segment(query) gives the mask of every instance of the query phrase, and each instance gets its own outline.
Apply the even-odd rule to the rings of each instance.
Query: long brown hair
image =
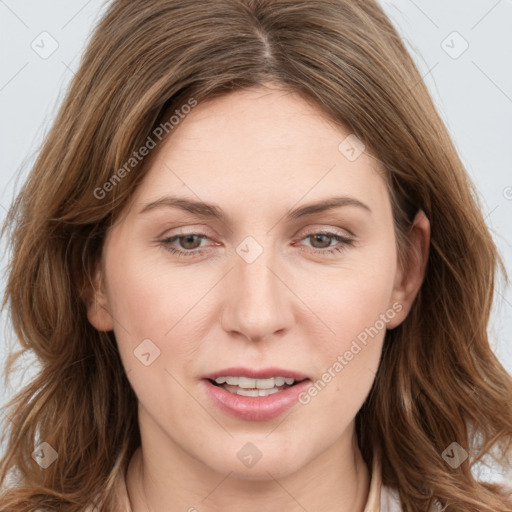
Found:
[[[0,483],[14,475],[17,484],[2,491],[0,512],[33,511],[39,507],[78,512],[94,501],[104,511],[116,510],[114,483],[140,442],[135,396],[124,373],[113,334],[96,331],[86,319],[87,285],[100,258],[104,237],[145,175],[154,152],[135,164],[131,160],[160,126],[164,138],[172,136],[171,114],[189,105],[242,89],[272,82],[312,100],[325,115],[357,136],[386,171],[400,254],[404,253],[408,228],[415,212],[421,207],[431,222],[431,247],[425,279],[411,311],[403,324],[386,334],[381,363],[372,390],[355,420],[359,444],[369,468],[376,450],[381,451],[383,484],[398,488],[404,511],[426,511],[435,498],[447,511],[511,512],[512,504],[502,488],[477,481],[470,468],[485,456],[493,455],[498,463],[506,464],[512,436],[512,381],[489,347],[487,329],[496,273],[502,266],[482,214],[477,195],[417,69],[393,25],[375,0],[114,0],[96,30],[31,173],[12,206],[4,229],[9,231],[11,255],[5,299],[21,353],[31,351],[42,365],[33,380],[9,402],[5,423],[6,452],[0,464]],[[46,442],[59,454],[55,462],[42,471],[31,455],[36,444]],[[470,457],[456,468],[448,464],[441,454],[455,441]],[[13,353],[6,376],[17,360]]]

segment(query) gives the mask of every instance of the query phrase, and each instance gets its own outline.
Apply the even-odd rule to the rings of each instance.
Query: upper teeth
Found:
[[[224,376],[215,379],[216,384],[224,384],[233,385],[248,389],[271,389],[275,387],[283,386],[284,384],[291,385],[295,382],[295,378],[275,377],[264,379],[256,379],[244,377]]]

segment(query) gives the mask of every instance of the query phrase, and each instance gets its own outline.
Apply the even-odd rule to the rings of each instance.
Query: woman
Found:
[[[4,487],[0,510],[263,511],[512,511],[511,490],[475,480],[470,467],[487,454],[506,465],[512,436],[512,381],[490,350],[486,331],[499,259],[468,177],[417,70],[391,23],[374,1],[120,0],[114,1],[96,31],[29,178],[8,215],[13,253],[5,296],[22,349],[33,351],[41,362],[41,372],[12,402],[6,452],[0,467]]]

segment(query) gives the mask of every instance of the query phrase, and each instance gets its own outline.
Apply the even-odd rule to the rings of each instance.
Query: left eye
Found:
[[[323,231],[321,232],[316,232],[305,235],[302,240],[308,239],[320,244],[320,247],[313,247],[313,253],[322,255],[326,254],[331,255],[337,252],[340,253],[348,247],[353,245],[354,241],[350,238],[331,232]],[[332,246],[332,241],[338,242]],[[325,245],[326,239],[328,243]]]
[[[201,233],[188,233],[173,236],[162,240],[161,245],[168,251],[181,257],[190,257],[202,254],[201,241],[209,237]],[[315,244],[319,244],[321,247],[308,246],[312,248],[312,252],[316,254],[331,254],[337,252],[341,252],[344,248],[353,244],[353,240],[347,237],[331,232],[316,232],[305,235],[301,240],[309,239]],[[175,244],[177,241],[181,248],[176,248]],[[333,241],[338,243],[332,244]]]

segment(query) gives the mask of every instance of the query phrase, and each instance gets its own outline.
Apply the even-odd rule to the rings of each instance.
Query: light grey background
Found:
[[[488,224],[512,277],[512,66],[512,0],[381,0],[382,5],[403,37],[426,82],[464,162],[479,191]],[[14,191],[18,188],[34,160],[34,156],[56,112],[57,107],[73,74],[92,28],[105,7],[101,0],[0,0],[0,191],[0,222],[4,217]],[[512,374],[512,295],[508,286],[498,283],[496,301],[489,330],[493,349],[508,371]],[[26,356],[21,365],[27,374],[6,388],[0,383],[0,405],[4,404],[11,395],[34,371],[36,363]],[[4,312],[1,319],[0,365],[4,363],[8,340],[13,338]],[[8,260],[3,254],[2,269]],[[1,240],[2,255],[6,244]],[[0,287],[3,292],[3,276]]]

